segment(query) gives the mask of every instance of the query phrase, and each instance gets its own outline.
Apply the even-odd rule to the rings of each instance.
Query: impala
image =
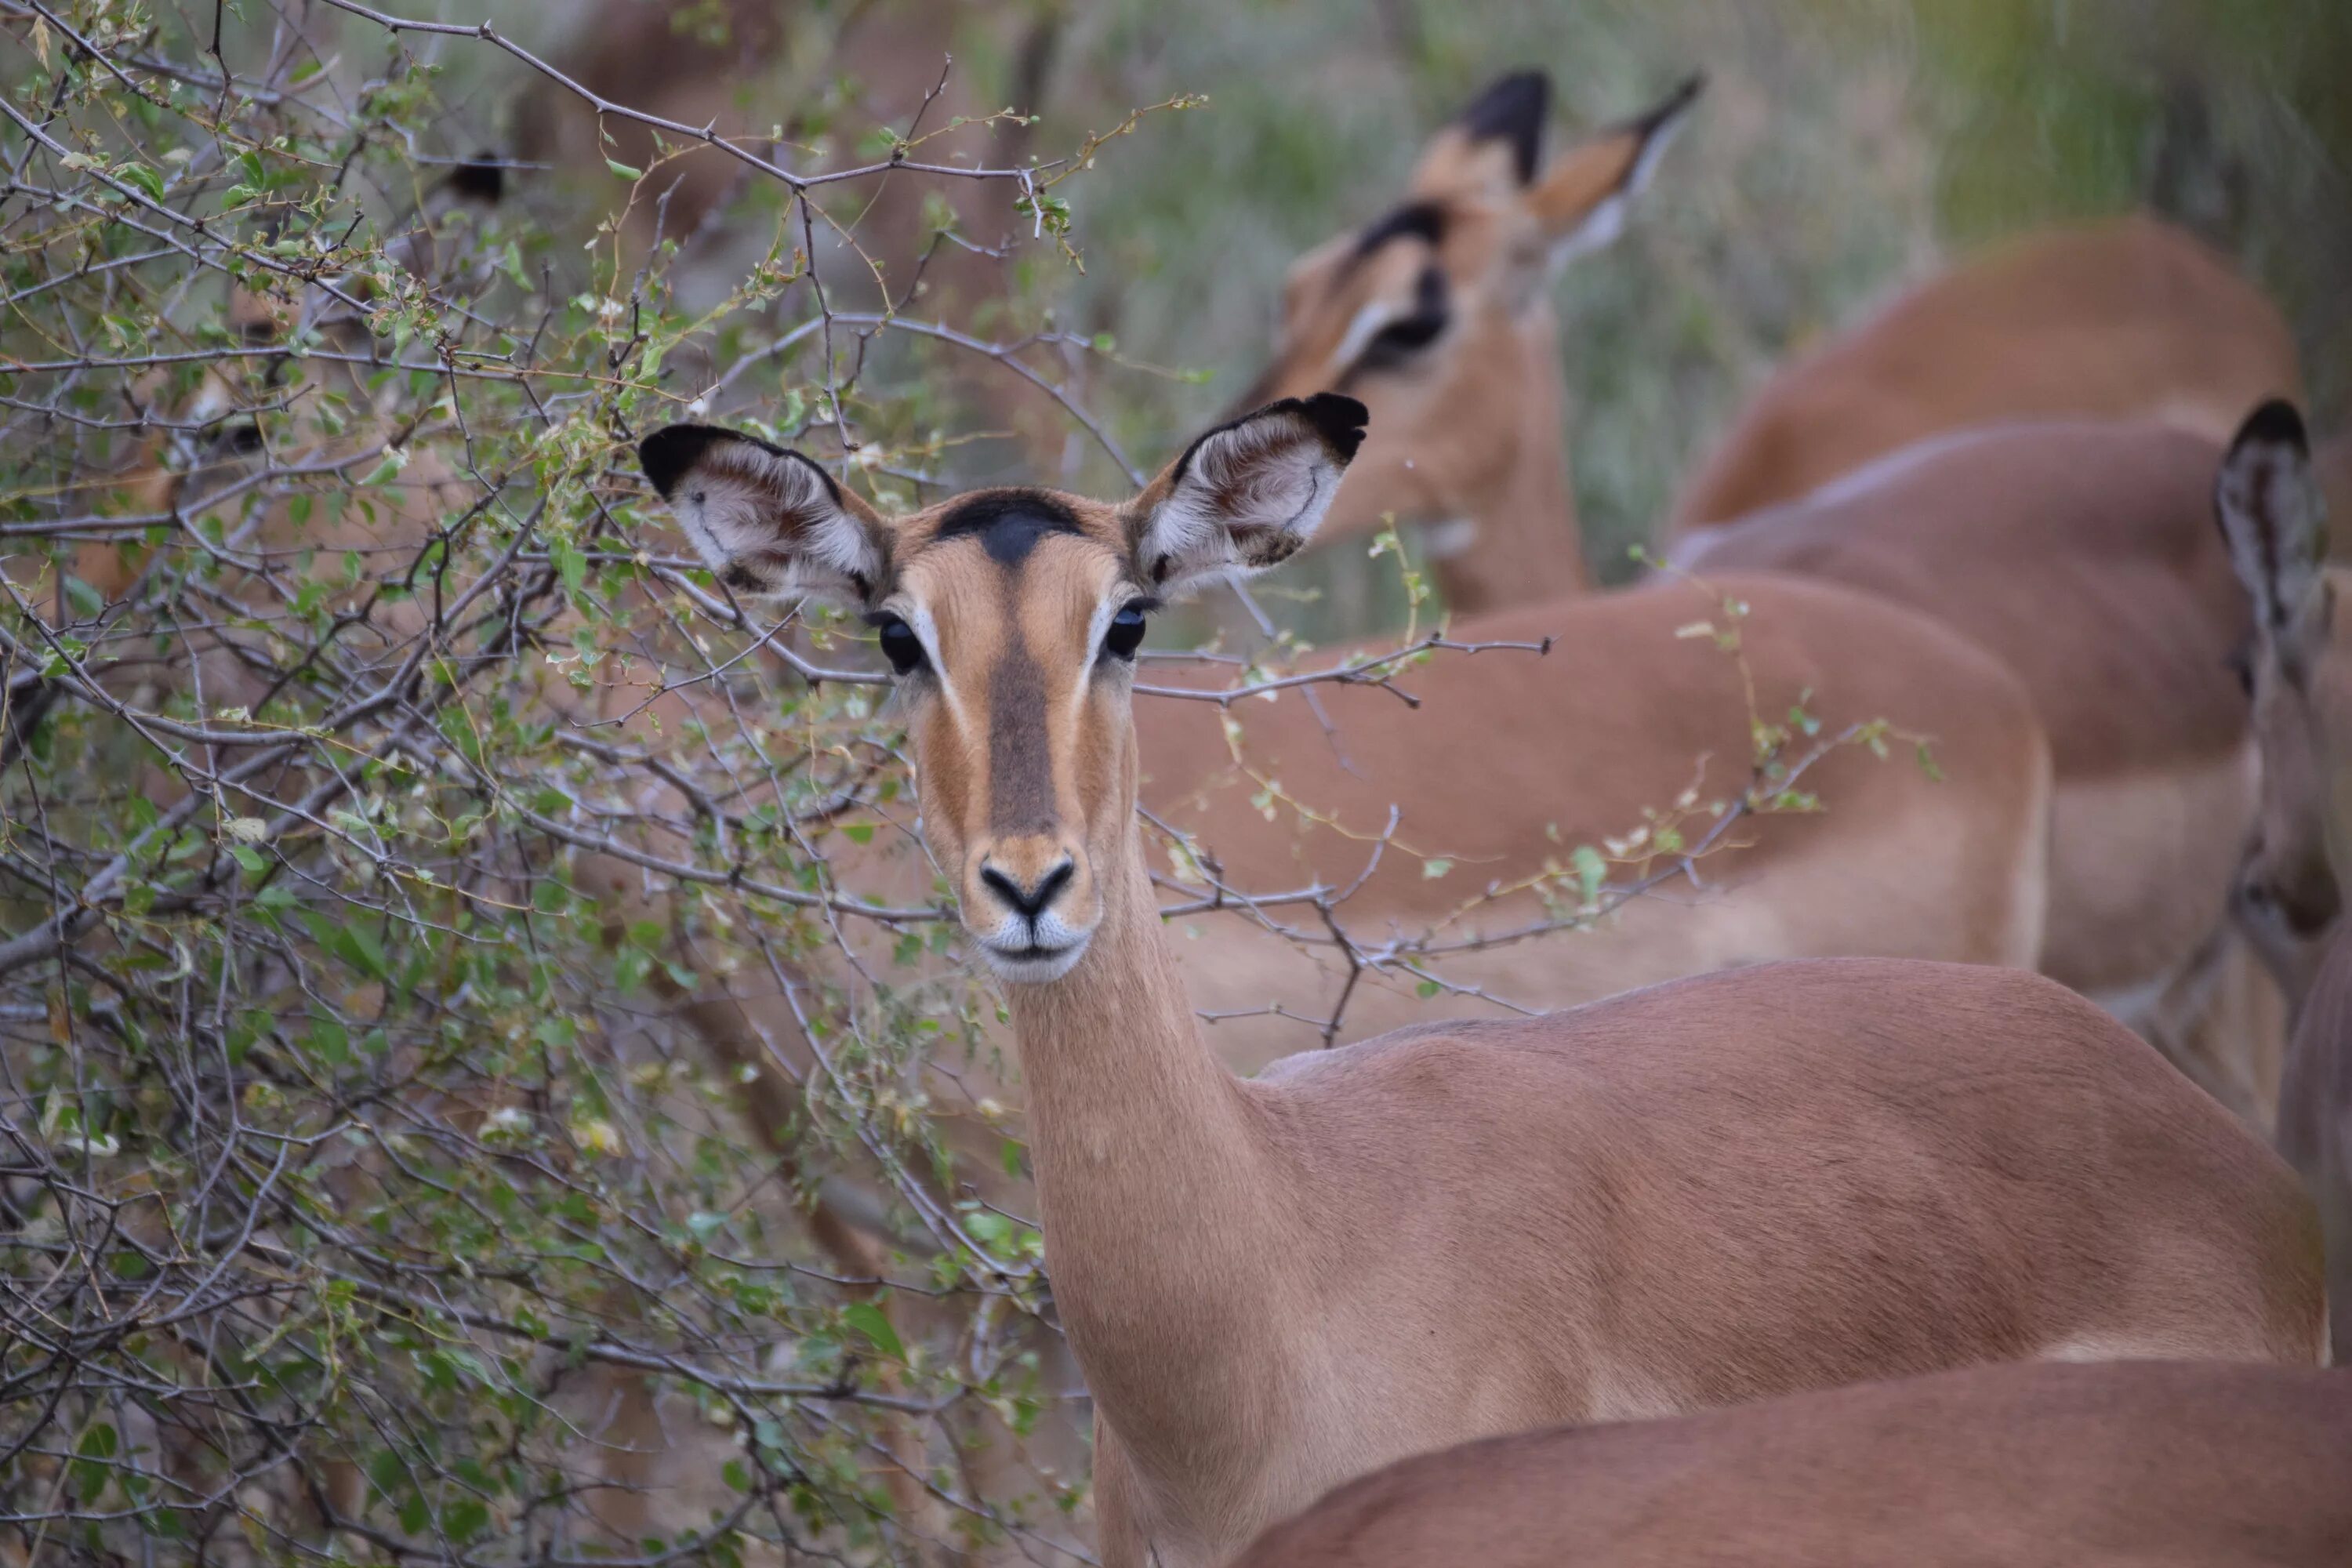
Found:
[[[2044,972],[2100,998],[2244,1116],[2267,1120],[2282,1034],[2275,992],[2228,930],[2225,898],[2254,786],[2243,700],[2226,667],[2245,629],[2242,605],[2207,518],[2218,439],[2168,425],[2074,422],[1946,436],[1876,463],[1753,524],[1689,534],[1675,559],[1701,575],[1764,570],[1834,580],[1947,622],[2012,666],[2051,739],[2054,778]],[[1281,345],[1259,388],[1269,395],[1343,387],[1374,411],[1363,458],[1332,505],[1336,532],[1370,527],[1384,512],[1433,527],[1433,570],[1456,607],[1511,605],[1535,624],[1531,604],[1583,583],[1559,438],[1560,371],[1552,321],[1538,287],[1559,212],[1623,211],[1689,95],[1538,170],[1540,78],[1499,82],[1426,151],[1405,208],[1302,259],[1286,294]],[[2171,381],[2145,369],[2124,385],[2200,388],[2205,425],[2294,373],[2276,312],[2190,243],[2145,224],[2115,231],[2155,258],[2120,270],[2118,289],[2150,308],[2171,300],[2207,334],[2162,350]],[[1822,363],[1861,368],[1905,363],[1911,311],[1895,311]],[[1781,447],[1802,441],[1795,398],[1769,425]],[[1890,405],[1935,390],[1929,377],[1885,388]],[[1612,193],[1602,210],[1559,200],[1562,189]],[[1321,757],[1294,717],[1286,755]],[[1566,230],[1572,246],[1616,226],[1607,216]],[[2001,267],[1983,277],[2035,279],[2036,268]],[[1822,429],[1824,449],[1844,450],[1845,429]],[[1412,315],[1405,304],[1424,295],[1444,307]],[[2017,369],[2028,388],[2062,376]],[[1862,384],[1841,395],[1867,403],[1879,389]],[[2148,406],[2189,405],[2168,391]]]
[[[1286,282],[1276,353],[1243,405],[1328,390],[1358,396],[1372,412],[1362,456],[1332,504],[1325,543],[1369,536],[1390,518],[1422,530],[1431,570],[1451,609],[1463,615],[1559,598],[1588,588],[1561,440],[1563,390],[1557,323],[1544,289],[1560,265],[1614,240],[1701,89],[1695,78],[1646,113],[1544,160],[1540,155],[1550,90],[1547,77],[1528,71],[1498,79],[1427,144],[1400,205],[1360,230],[1338,236],[1296,261]]]
[[[2151,1038],[2239,1113],[2265,1123],[2275,1089],[2282,1025],[2273,991],[2230,928],[2226,907],[2241,842],[2253,810],[2257,773],[2244,694],[2231,667],[2249,627],[2246,608],[2210,521],[2210,487],[2221,449],[2200,435],[2144,423],[2051,423],[1963,431],[1885,459],[1799,502],[1684,539],[1674,560],[1691,572],[1779,570],[1833,580],[1916,607],[1998,652],[2022,679],[2052,742],[2055,779],[2044,972],[2092,995]]]
[[[1900,297],[1866,321],[1770,378],[1691,479],[1673,515],[1676,531],[1733,521],[1755,510],[1788,502],[1916,441],[1978,425],[2033,418],[2155,420],[2221,442],[2259,399],[2293,395],[2301,383],[2293,337],[2275,306],[2201,241],[2154,217],[2134,217],[2032,235],[1969,258]]]
[[[2273,402],[2251,416],[2231,450],[2216,489],[2218,519],[2252,607],[2254,630],[2249,672],[2263,768],[2260,811],[2248,843],[2235,904],[2238,919],[2295,1005],[2296,1016],[2277,1104],[2277,1143],[2314,1188],[2326,1233],[2336,1360],[2352,1360],[2352,923],[2344,919],[2344,890],[2352,840],[2352,616],[2343,609],[2352,575],[2327,562],[2326,512],[2300,417],[2289,404]]]
[[[1028,1087],[1031,1143],[1058,1305],[1096,1403],[1097,1506],[1108,1565],[1215,1563],[1336,1482],[1417,1451],[1547,1422],[1674,1413],[1793,1390],[1992,1360],[2170,1355],[2310,1363],[2325,1329],[2307,1202],[2269,1151],[2105,1015],[2046,980],[2004,969],[1859,960],[1762,965],[1528,1021],[1428,1026],[1289,1061],[1256,1082],[1234,1079],[1202,1043],[1160,915],[1135,812],[1139,765],[1129,688],[1152,608],[1207,579],[1276,564],[1310,537],[1360,439],[1362,405],[1327,395],[1278,404],[1202,436],[1134,500],[1115,507],[1045,490],[981,490],[890,521],[806,458],[720,428],[671,426],[640,446],[646,474],[715,571],[743,593],[835,598],[870,618],[896,673],[914,754],[925,838],[960,896],[964,932],[1004,984]]]
[[[1515,1434],[1406,1461],[1352,1483],[1261,1538],[1234,1568],[1668,1568],[1735,1561],[1745,1568],[2137,1568],[2159,1563],[2170,1568],[2334,1568],[2352,1559],[2352,1382],[2342,1374],[2212,1364],[2007,1365],[1808,1394],[1680,1419]]]

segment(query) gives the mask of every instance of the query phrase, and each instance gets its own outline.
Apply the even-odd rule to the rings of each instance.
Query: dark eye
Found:
[[[1418,314],[1391,322],[1374,335],[1359,362],[1360,368],[1374,369],[1394,367],[1430,345],[1442,333],[1448,321],[1441,312],[1433,315]]]
[[[1122,660],[1132,660],[1144,637],[1147,625],[1146,609],[1139,604],[1130,603],[1118,610],[1113,616],[1104,636],[1103,647],[1106,654]]]
[[[1451,321],[1444,275],[1433,265],[1425,268],[1418,280],[1413,309],[1411,313],[1388,322],[1373,336],[1354,367],[1365,371],[1396,367],[1431,345],[1444,331]]]
[[[2226,656],[2225,662],[2237,679],[2244,694],[2250,698],[2253,695],[2254,677],[2252,649],[2242,646],[2233,649]]]
[[[906,677],[922,668],[925,662],[925,653],[919,637],[903,619],[888,615],[877,622],[879,645],[898,676]]]

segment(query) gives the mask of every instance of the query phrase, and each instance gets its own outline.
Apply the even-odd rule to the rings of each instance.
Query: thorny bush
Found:
[[[1089,347],[993,310],[950,321],[919,299],[919,260],[866,268],[854,221],[881,183],[1005,188],[1003,233],[955,234],[952,205],[933,200],[919,257],[1033,252],[1045,267],[1078,264],[1067,189],[1105,139],[990,168],[927,164],[920,124],[882,133],[863,163],[780,137],[730,144],[741,178],[725,220],[766,248],[690,313],[677,285],[713,224],[665,235],[664,168],[701,128],[656,127],[656,163],[590,170],[637,212],[570,232],[515,216],[517,167],[484,154],[459,100],[499,80],[644,127],[486,25],[419,24],[336,0],[299,8],[0,0],[10,54],[0,84],[0,1562],[919,1560],[946,1537],[1066,1562],[1084,1457],[1014,1471],[973,1455],[1075,1420],[1033,1220],[950,1168],[935,1092],[957,1085],[987,1160],[1017,1173],[1023,1152],[986,1096],[993,1001],[961,964],[929,868],[870,847],[908,816],[906,771],[865,633],[746,608],[682,552],[634,473],[634,439],[680,416],[728,417],[829,455],[845,476],[901,504],[930,492],[955,450],[940,384],[993,377],[1094,442],[1105,473],[1133,472],[1061,374]],[[1564,921],[1601,902],[1598,856],[1563,868]],[[856,1241],[838,1173],[854,1172],[892,1247]],[[1279,680],[1280,638],[1233,663],[1233,690]],[[1426,637],[1340,678],[1384,682],[1437,651]],[[1230,900],[1196,865],[1174,908]],[[1291,893],[1335,931],[1326,889]]]

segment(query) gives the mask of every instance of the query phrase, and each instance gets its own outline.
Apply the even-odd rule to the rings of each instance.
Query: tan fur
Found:
[[[1455,918],[1489,884],[1513,885],[1583,846],[1622,837],[1690,790],[1698,803],[1737,799],[1749,780],[1751,711],[1779,721],[1801,700],[1830,732],[1879,717],[1933,738],[1944,781],[1926,776],[1906,745],[1883,762],[1858,748],[1831,756],[1801,782],[1829,804],[1822,813],[1754,817],[1732,829],[1733,848],[1584,931],[1432,960],[1433,973],[1524,1008],[1570,1005],[1650,982],[1776,957],[1855,953],[2032,965],[2040,955],[2047,803],[2045,745],[2011,677],[1976,647],[1864,596],[1817,584],[1730,574],[1702,588],[1683,582],[1482,618],[1455,628],[1473,640],[1554,641],[1548,656],[1508,651],[1443,659],[1399,682],[1422,700],[1413,710],[1377,689],[1321,689],[1333,739],[1297,690],[1234,710],[1251,769],[1335,820],[1305,826],[1286,808],[1270,822],[1251,802],[1258,785],[1230,770],[1219,711],[1185,701],[1148,701],[1139,720],[1147,803],[1159,818],[1189,831],[1236,884],[1256,891],[1356,883],[1396,805],[1396,847],[1337,913],[1360,942],[1426,933],[1442,944],[1544,923],[1548,913],[1535,894],[1518,894]],[[1319,1041],[1310,1019],[1328,1017],[1346,976],[1340,955],[1268,940],[1242,916],[1226,914],[1180,921],[1178,946],[1195,1003],[1214,1014],[1282,1006],[1292,1017],[1238,1016],[1208,1036],[1227,1061],[1245,1070]],[[1441,1016],[1497,1016],[1501,1006],[1465,996],[1419,997],[1411,972],[1363,978],[1348,1002],[1347,1037]],[[1741,662],[1687,628],[1721,621],[1724,597],[1747,604]],[[1276,908],[1269,915],[1323,935],[1309,915]],[[1422,856],[1450,858],[1453,869],[1433,879]],[[1693,838],[1714,824],[1702,811],[1687,831]]]
[[[2277,1160],[2105,1015],[2050,982],[2009,970],[1864,959],[1765,964],[1522,1022],[1436,1024],[1286,1062],[1257,1082],[1235,1080],[1202,1045],[1159,918],[1134,813],[1139,765],[1125,667],[1096,647],[1100,617],[1160,578],[1153,544],[1168,509],[1188,503],[1178,468],[1142,508],[1048,498],[1070,521],[1015,554],[953,526],[961,498],[901,521],[865,607],[921,627],[930,668],[904,685],[927,842],[963,893],[966,934],[998,957],[1030,1091],[1031,1142],[1058,1305],[1097,1405],[1103,1561],[1111,1568],[1212,1564],[1334,1483],[1402,1456],[1485,1435],[1630,1410],[1685,1410],[1867,1377],[2053,1353],[2095,1340],[2123,1352],[2307,1363],[2321,1314],[2309,1208]],[[1011,897],[981,874],[985,855],[1022,887],[1041,886],[1063,856],[1084,862],[1024,929],[1060,941],[1050,970],[1009,931]],[[1313,451],[1297,440],[1264,447],[1269,465],[1304,465]],[[695,474],[664,467],[665,494],[689,492]],[[780,517],[772,549],[804,530]]]
[[[1547,1431],[1504,1437],[1406,1462],[1354,1483],[1262,1538],[1234,1568],[1675,1568],[1735,1561],[1745,1568],[2336,1568],[2352,1555],[2352,1383],[2342,1376],[2209,1364],[1999,1367],[1807,1395],[1665,1423]]]
[[[1797,498],[1881,456],[1935,435],[1998,420],[2067,417],[2157,419],[2220,441],[2261,398],[2296,395],[2301,382],[2292,337],[2275,307],[2202,242],[2155,218],[2139,216],[2034,235],[1971,258],[1901,297],[1865,322],[1772,377],[1691,479],[1674,513],[1676,531],[1722,523]]]
[[[1507,146],[1449,124],[1432,140],[1407,191],[1407,205],[1436,214],[1440,237],[1398,232],[1365,252],[1360,233],[1341,234],[1297,261],[1286,284],[1277,353],[1239,407],[1331,388],[1362,399],[1371,411],[1370,432],[1319,536],[1328,542],[1363,537],[1387,520],[1453,531],[1433,540],[1431,568],[1450,608],[1462,615],[1557,599],[1588,587],[1560,437],[1564,391],[1555,319],[1542,290],[1556,260],[1607,236],[1580,234],[1607,206],[1633,197],[1633,184],[1663,144],[1695,89],[1686,88],[1652,114],[1562,151],[1523,185],[1514,177]],[[1420,308],[1423,275],[1433,271],[1442,281],[1448,325],[1427,345],[1384,363],[1349,344],[1367,320],[1407,320]]]
[[[2217,486],[2218,509],[2255,613],[2250,673],[2263,767],[2260,816],[2248,843],[2233,906],[2239,923],[2294,999],[2296,1012],[2277,1102],[2278,1146],[2311,1184],[2326,1230],[2335,1359],[2352,1363],[2352,921],[2345,918],[2346,889],[2352,886],[2352,570],[2326,565],[2327,510],[2297,421],[2277,419],[2266,409],[2248,422]]]
[[[850,145],[877,125],[923,138],[908,157],[923,163],[1003,168],[1026,162],[1027,127],[986,122],[1005,103],[982,100],[973,70],[959,62],[959,31],[985,34],[984,50],[1013,56],[1020,110],[1030,112],[1053,47],[1057,13],[1017,5],[941,5],[935,0],[867,0],[842,8],[793,5],[785,0],[728,0],[696,7],[602,0],[556,58],[557,68],[605,100],[698,129],[708,125],[755,153],[800,170],[877,161]],[[607,158],[649,173],[627,221],[627,242],[639,256],[652,243],[657,214],[665,238],[682,239],[714,220],[714,211],[761,174],[720,151],[689,150],[656,165],[656,132],[625,117],[600,118],[572,93],[534,89],[517,103],[523,157],[569,167],[595,191],[625,191],[606,168]],[[817,244],[842,258],[827,277],[862,309],[875,301],[868,267],[880,268],[889,297],[902,300],[916,284],[916,265],[935,244],[925,204],[943,198],[976,245],[993,246],[1015,224],[1013,183],[904,177],[838,186],[816,200],[833,225],[815,223]],[[996,258],[963,247],[940,245],[922,270],[926,294],[950,293],[966,303],[1001,292],[1004,278]],[[809,111],[841,86],[849,97],[813,137]],[[831,143],[829,159],[811,158],[810,146]],[[772,144],[767,134],[781,121],[785,141]]]
[[[2056,785],[2044,972],[2100,999],[2184,1063],[2216,1058],[2200,1076],[2252,1121],[2266,1125],[2277,1041],[2263,1029],[2262,985],[2229,952],[2228,890],[2253,809],[2256,781],[2246,699],[2231,667],[2250,622],[2210,512],[2221,447],[2202,436],[2150,424],[2054,422],[1991,427],[1945,437],[1881,460],[1801,501],[1686,538],[1675,558],[1693,571],[1780,570],[1828,578],[1917,607],[2000,654],[2022,679],[2053,745]],[[2233,1007],[2216,1012],[2212,978],[2227,970]]]

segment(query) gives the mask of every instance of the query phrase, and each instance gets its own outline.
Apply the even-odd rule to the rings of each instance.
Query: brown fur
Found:
[[[843,7],[796,4],[792,0],[722,0],[715,8],[604,0],[555,61],[559,69],[606,100],[719,134],[796,170],[876,161],[847,145],[877,125],[921,136],[913,162],[1003,169],[1025,162],[1027,127],[985,121],[1005,104],[982,101],[971,69],[948,64],[960,52],[958,29],[992,34],[985,47],[1015,56],[1022,112],[1033,111],[1058,19],[1054,5],[940,5],[934,0],[863,0]],[[684,151],[656,166],[656,132],[627,118],[599,118],[574,94],[534,87],[517,104],[524,156],[569,167],[600,192],[625,191],[604,165],[608,158],[650,173],[627,223],[627,240],[638,254],[650,245],[658,211],[666,238],[691,236],[749,179],[766,179],[736,158],[709,148]],[[841,228],[816,227],[824,249],[856,249],[826,276],[862,307],[875,302],[866,265],[882,268],[889,297],[901,300],[933,237],[923,208],[934,195],[944,198],[976,245],[994,246],[1014,223],[1013,183],[905,177],[846,185],[819,195],[818,205]],[[1003,280],[994,258],[952,244],[940,248],[924,270],[925,285],[971,301],[1000,292]],[[829,159],[810,157],[811,121],[803,100],[821,100],[833,83],[851,84],[853,96],[814,138],[833,144]],[[785,142],[770,143],[767,132],[781,122]]]
[[[1463,615],[1556,599],[1587,587],[1560,437],[1563,395],[1556,322],[1543,289],[1555,261],[1604,238],[1696,91],[1689,85],[1648,114],[1566,150],[1520,180],[1513,154],[1540,139],[1543,97],[1522,90],[1517,124],[1480,120],[1494,100],[1541,79],[1507,78],[1430,142],[1398,214],[1419,215],[1421,223],[1398,225],[1397,215],[1332,239],[1295,262],[1286,282],[1276,355],[1240,406],[1332,388],[1362,399],[1371,412],[1371,434],[1334,504],[1321,538],[1335,542],[1370,534],[1392,514],[1402,525],[1444,525],[1432,538],[1431,568],[1450,608]],[[1424,345],[1384,355],[1359,338],[1367,321],[1409,321],[1425,308],[1423,277],[1434,275],[1444,303],[1444,329]]]
[[[1689,482],[1674,515],[1677,531],[1733,521],[1765,507],[1787,503],[1873,459],[1932,436],[1997,420],[2070,417],[2158,419],[2220,441],[2261,398],[2295,395],[2301,383],[2292,336],[2275,307],[2202,242],[2153,217],[2135,216],[2100,225],[2037,234],[1974,257],[1899,298],[1870,320],[1773,377]]]
[[[2326,510],[2298,417],[2279,405],[2253,415],[2232,448],[2216,489],[2220,520],[2255,613],[2250,673],[2263,770],[2260,816],[2247,847],[2233,908],[2241,924],[2297,1005],[2275,1118],[2279,1147],[2312,1186],[2326,1230],[2336,1360],[2352,1363],[2352,922],[2345,919],[2347,878],[2352,876],[2352,571],[2326,565]]]
[[[1210,511],[1182,463],[1126,509],[1058,497],[1076,528],[1044,533],[1014,562],[940,524],[952,501],[901,520],[867,556],[846,549],[863,525],[789,488],[776,495],[819,516],[777,516],[741,552],[828,540],[850,566],[887,566],[860,603],[919,629],[931,668],[905,683],[927,842],[962,891],[965,931],[1003,973],[1031,1096],[1029,1126],[1058,1305],[1097,1405],[1103,1559],[1112,1568],[1212,1564],[1334,1483],[1411,1453],[1540,1423],[1682,1411],[1827,1384],[2008,1358],[2177,1355],[2308,1363],[2322,1319],[2309,1207],[2279,1162],[2111,1019],[2057,985],[2014,971],[1864,959],[1761,965],[1525,1022],[1431,1026],[1289,1062],[1256,1083],[1234,1079],[1202,1046],[1158,917],[1134,811],[1139,768],[1126,669],[1094,641],[1102,616],[1156,582],[1175,590],[1245,555],[1268,531],[1305,534],[1352,446],[1297,405],[1242,422],[1228,456],[1251,465],[1244,515]],[[1052,806],[1015,839],[996,830],[990,757],[1000,725],[1045,729]],[[1036,661],[1042,686],[1001,709],[992,671],[1010,658]],[[1075,872],[1024,918],[985,872],[1037,889],[1067,859]],[[689,495],[695,469],[662,465],[665,495]]]
[[[1677,1568],[1735,1563],[1745,1568],[2139,1568],[2337,1567],[2352,1559],[2352,1383],[2340,1375],[2197,1364],[1996,1367],[1805,1395],[1686,1419],[1520,1434],[1410,1460],[1352,1484],[1263,1537],[1234,1568]]]
[[[2258,1016],[2211,1045],[2203,987],[2253,981],[2227,944],[2227,895],[2255,796],[2246,699],[2231,665],[2250,627],[2244,602],[2210,521],[2210,489],[2221,448],[2200,435],[2147,424],[2050,423],[1991,427],[1947,437],[1883,460],[1797,503],[1689,537],[1675,556],[1693,571],[1776,570],[1829,578],[1919,608],[1999,653],[2022,679],[2053,745],[2056,786],[2044,972],[2111,1004],[2246,1116],[2263,1121],[2275,1088],[2277,1040]]]
[[[1440,945],[1544,923],[1538,895],[1520,892],[1461,915],[1491,883],[1512,888],[1583,846],[1622,837],[1690,790],[1700,803],[1736,799],[1749,783],[1751,712],[1777,721],[1801,701],[1831,732],[1879,717],[1932,737],[1944,781],[1927,778],[1905,745],[1885,761],[1855,747],[1831,756],[1801,782],[1828,803],[1823,812],[1749,818],[1728,835],[1734,848],[1702,861],[1696,885],[1675,880],[1584,931],[1428,961],[1433,973],[1523,1006],[1557,1008],[1681,974],[1775,957],[1856,953],[2034,965],[2041,949],[2047,800],[2045,745],[2015,679],[1974,645],[1873,600],[1826,584],[1730,574],[1702,587],[1682,582],[1482,617],[1454,627],[1463,639],[1552,643],[1550,651],[1451,656],[1400,679],[1419,707],[1369,687],[1320,689],[1333,739],[1298,690],[1234,709],[1250,768],[1330,817],[1328,826],[1255,808],[1255,780],[1229,768],[1221,710],[1192,702],[1151,700],[1139,719],[1146,803],[1249,891],[1355,884],[1396,805],[1396,846],[1337,912],[1361,942],[1428,931]],[[1210,1033],[1222,1056],[1245,1070],[1318,1041],[1311,1019],[1328,1017],[1346,979],[1339,953],[1267,940],[1242,915],[1182,921],[1186,978],[1197,1005],[1214,1015],[1279,1006],[1292,1016],[1233,1016]],[[1412,973],[1367,975],[1348,998],[1348,1037],[1444,1015],[1496,1015],[1501,1007],[1469,996],[1419,997]],[[1721,623],[1725,596],[1748,605],[1738,659],[1687,627]],[[1298,909],[1269,915],[1323,934]],[[1422,856],[1451,858],[1452,871],[1432,879]],[[1703,811],[1685,830],[1693,840],[1714,825]],[[1619,867],[1620,879],[1668,863]]]

